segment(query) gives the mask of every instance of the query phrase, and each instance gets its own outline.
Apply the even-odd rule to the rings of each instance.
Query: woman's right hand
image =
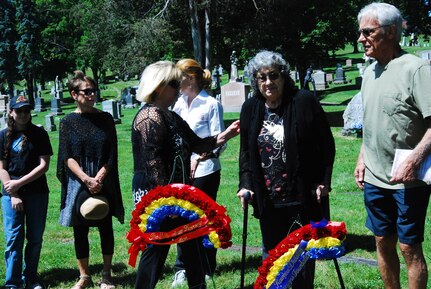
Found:
[[[84,180],[84,183],[87,187],[91,194],[95,194],[99,193],[102,189],[102,183],[97,180],[96,178],[89,177]]]
[[[253,197],[254,193],[254,192],[251,191],[243,188],[238,191],[237,196],[240,199],[243,210],[244,208],[245,210],[245,206],[252,202]]]
[[[24,209],[24,207],[22,199],[16,195],[11,195],[11,203],[12,209],[14,209],[16,211],[23,211]]]

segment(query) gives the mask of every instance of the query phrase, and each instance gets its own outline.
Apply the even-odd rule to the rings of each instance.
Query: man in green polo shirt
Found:
[[[374,233],[376,242],[378,266],[386,288],[400,288],[400,262],[396,249],[397,241],[407,266],[409,288],[426,288],[428,275],[426,262],[422,251],[425,217],[429,199],[430,188],[426,182],[417,179],[417,171],[431,150],[431,65],[425,61],[402,50],[399,44],[404,20],[396,7],[385,3],[373,3],[364,7],[358,14],[359,30],[359,41],[363,46],[366,55],[377,60],[365,70],[361,91],[364,109],[363,132],[363,143],[354,174],[358,187],[364,190],[364,198],[367,215],[366,226]],[[391,171],[396,149],[410,149],[411,153],[392,174]]]

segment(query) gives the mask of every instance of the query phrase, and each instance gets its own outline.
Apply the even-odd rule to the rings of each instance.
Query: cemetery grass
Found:
[[[345,242],[347,251],[347,255],[350,259],[359,258],[375,260],[374,238],[364,226],[365,216],[361,193],[355,186],[352,175],[361,140],[353,137],[345,137],[341,135],[341,128],[335,126],[333,130],[337,150],[333,176],[333,189],[331,195],[331,211],[332,219],[346,223],[349,234]],[[55,152],[47,175],[51,192],[48,213],[48,217],[39,269],[40,276],[47,288],[71,288],[79,276],[74,253],[72,229],[58,225],[60,196],[60,185],[55,175],[57,158],[58,140],[58,131],[48,133]],[[227,207],[228,213],[232,220],[231,226],[233,233],[233,245],[230,249],[218,251],[218,266],[213,279],[207,288],[239,288],[241,267],[241,252],[243,221],[243,213],[237,198],[239,137],[229,141],[227,150],[222,154],[222,179],[217,201]],[[137,109],[123,110],[122,124],[117,125],[119,149],[119,168],[121,185],[126,214],[125,224],[120,224],[114,219],[115,245],[113,275],[118,288],[133,288],[136,270],[128,265],[128,243],[125,237],[132,210],[131,183],[133,172],[132,152],[130,139],[131,123]],[[376,266],[365,265],[357,262],[340,260],[339,264],[346,288],[383,288]],[[245,279],[247,288],[252,288],[257,275],[257,269],[261,263],[259,225],[249,209],[248,223],[246,271]],[[315,288],[340,288],[333,261],[317,261]],[[96,284],[100,280],[102,265],[99,236],[96,229],[91,229],[90,234],[90,269]],[[175,246],[172,246],[162,277],[156,288],[169,288],[174,274]],[[428,216],[424,247],[425,255],[430,251],[430,221]],[[238,113],[225,113],[226,124],[239,117]],[[43,124],[45,112],[33,117],[33,123]],[[402,273],[403,288],[407,288],[405,265],[400,273]],[[0,283],[4,282],[4,261],[0,265]],[[71,104],[62,108],[66,114],[74,109],[74,105]],[[0,235],[0,252],[4,251],[4,235]],[[60,116],[56,116],[55,121],[58,127]]]

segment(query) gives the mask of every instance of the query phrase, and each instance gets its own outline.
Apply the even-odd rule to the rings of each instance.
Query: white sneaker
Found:
[[[174,280],[171,285],[172,288],[182,285],[186,284],[186,274],[185,270],[180,270],[175,273]]]

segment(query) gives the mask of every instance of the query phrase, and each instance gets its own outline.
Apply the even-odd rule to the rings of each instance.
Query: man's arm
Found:
[[[423,137],[404,162],[403,161],[395,172],[390,181],[392,182],[403,183],[412,181],[416,180],[417,172],[418,169],[427,156],[431,153],[431,122],[430,118],[425,118],[428,123],[428,128]]]
[[[359,189],[363,190],[364,186],[364,184],[365,166],[363,156],[364,145],[362,143],[361,147],[357,162],[357,164],[354,172],[355,180],[356,183]]]

